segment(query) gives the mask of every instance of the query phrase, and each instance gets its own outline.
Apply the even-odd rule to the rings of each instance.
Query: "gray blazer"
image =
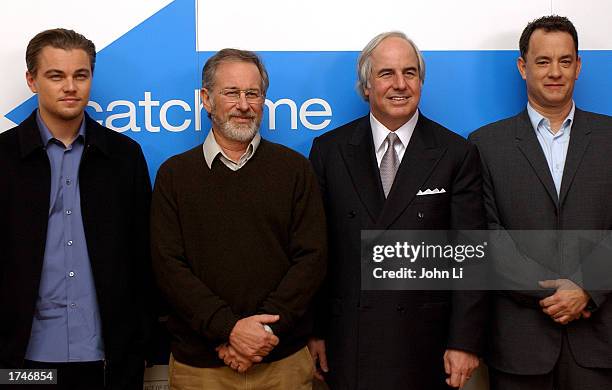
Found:
[[[546,160],[526,110],[516,116],[487,125],[471,134],[469,138],[478,148],[482,161],[483,187],[487,220],[490,229],[554,230],[612,230],[612,117],[591,113],[576,108],[559,197],[556,191]],[[612,302],[607,299],[610,291],[590,291],[593,316],[588,319],[579,319],[564,326],[556,324],[538,307],[538,300],[552,293],[515,291],[493,293],[491,299],[492,309],[489,324],[487,362],[496,369],[510,373],[530,375],[549,373],[557,361],[565,328],[573,355],[580,366],[596,368],[612,368]]]

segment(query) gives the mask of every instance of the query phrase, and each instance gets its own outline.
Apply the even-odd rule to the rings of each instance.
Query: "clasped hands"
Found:
[[[579,286],[570,280],[566,279],[558,279],[554,280],[547,280],[539,282],[540,287],[550,289],[556,289],[555,293],[539,302],[543,312],[549,316],[556,322],[563,325],[580,318],[589,318],[592,313],[586,309],[590,296]]]
[[[216,349],[219,358],[223,360],[225,364],[234,370],[240,373],[246,372],[254,363],[258,363],[262,361],[263,357],[267,356],[279,342],[279,338],[273,334],[265,330],[264,325],[273,323],[279,320],[280,316],[276,315],[261,314],[247,317],[237,321],[230,334],[229,342],[219,345]]]

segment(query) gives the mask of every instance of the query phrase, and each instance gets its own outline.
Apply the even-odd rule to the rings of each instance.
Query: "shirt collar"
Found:
[[[52,139],[56,139],[50,131],[42,119],[39,110],[36,110],[36,121],[38,125],[39,130],[42,142],[45,147]],[[81,123],[78,132],[77,136],[75,140],[80,138],[85,139],[85,117]]]
[[[539,127],[543,120],[547,124],[548,129],[550,129],[550,125],[549,120],[534,109],[528,101],[527,105],[527,109],[528,115],[534,131],[538,132]],[[573,122],[575,111],[575,102],[572,101],[572,107],[568,115],[563,122],[561,129],[563,130],[564,128],[571,129],[571,125]]]
[[[372,130],[375,151],[379,150],[384,144],[386,138],[391,131],[388,129],[374,117],[374,116],[370,111],[370,123]],[[408,121],[395,131],[395,133],[401,141],[403,146],[407,146],[413,133],[417,123],[419,115],[419,111],[418,109]]]
[[[212,164],[217,155],[220,154],[225,157],[228,161],[232,161],[223,151],[217,142],[214,136],[213,130],[211,129],[208,134],[203,144],[203,151],[206,163],[210,170],[212,168]],[[246,159],[250,159],[254,154],[258,147],[261,141],[261,136],[258,131],[255,136],[251,141],[244,154],[241,156],[240,160]]]

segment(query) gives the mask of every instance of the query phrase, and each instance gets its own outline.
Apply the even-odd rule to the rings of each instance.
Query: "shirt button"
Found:
[[[74,271],[70,271],[69,274],[70,277],[74,277],[75,276],[75,272]]]
[[[70,239],[67,243],[68,246],[72,246],[73,245],[73,241],[71,240]]]
[[[66,214],[69,215],[73,214],[72,213],[72,211],[70,210],[66,210]]]
[[[76,308],[77,304],[76,306],[76,303],[71,303],[70,306],[72,308]]]
[[[68,185],[72,184],[71,183],[71,179],[66,179],[65,183]]]

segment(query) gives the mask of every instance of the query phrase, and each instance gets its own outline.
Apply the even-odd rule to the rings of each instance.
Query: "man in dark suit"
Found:
[[[612,228],[612,161],[609,156],[612,149],[612,118],[583,111],[575,107],[572,97],[575,82],[581,70],[576,29],[567,18],[556,16],[546,16],[529,23],[521,35],[518,69],[527,86],[528,102],[527,109],[515,116],[486,126],[469,135],[480,151],[483,167],[485,204],[490,229],[553,230],[608,230]],[[492,390],[525,389],[612,389],[612,306],[606,291],[589,291],[581,286],[581,273],[573,270],[551,280],[535,280],[523,291],[504,291],[493,294],[488,359]],[[526,259],[540,261],[543,269],[558,270],[568,267],[567,250],[546,259]],[[543,240],[538,247],[556,247],[555,241]],[[527,248],[523,241],[517,247]],[[536,248],[532,253],[543,252]]]
[[[462,138],[425,117],[418,109],[425,68],[423,58],[413,42],[400,32],[378,34],[363,50],[359,59],[359,91],[370,106],[370,114],[314,139],[310,157],[321,186],[327,213],[330,251],[327,285],[321,294],[322,309],[319,315],[318,337],[309,343],[311,353],[332,389],[445,389],[447,385],[462,386],[477,366],[481,345],[480,331],[484,317],[482,295],[477,293],[452,293],[448,291],[360,291],[360,232],[365,229],[478,229],[485,226],[478,152]]]
[[[139,145],[125,136],[101,126],[83,111],[88,103],[96,55],[94,44],[83,36],[71,30],[55,29],[41,32],[30,41],[26,53],[28,87],[38,95],[38,108],[18,126],[0,134],[0,292],[0,368],[57,369],[57,389],[142,389],[145,353],[152,322],[150,306],[152,279],[150,268],[148,237],[148,219],[151,189],[146,163]]]

